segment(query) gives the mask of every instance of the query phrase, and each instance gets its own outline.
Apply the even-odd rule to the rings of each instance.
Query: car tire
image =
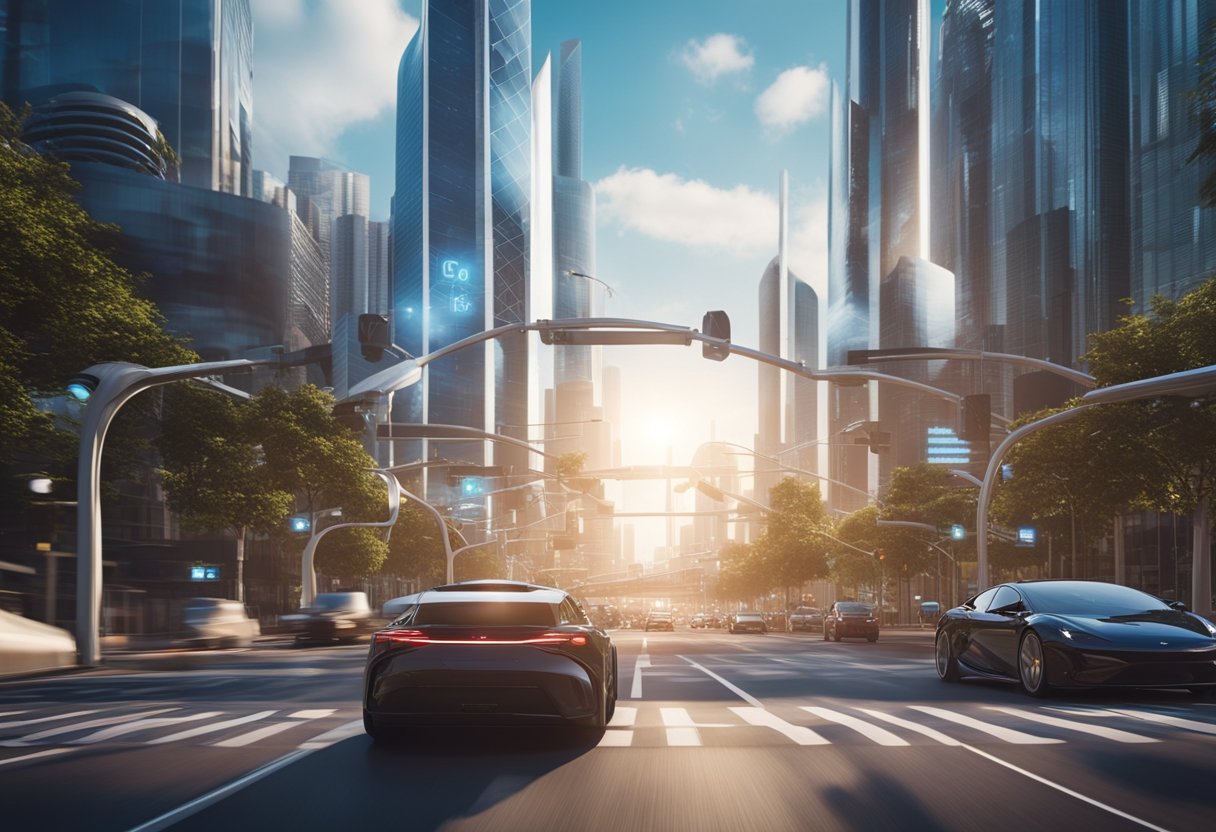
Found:
[[[384,745],[389,744],[397,739],[398,735],[394,732],[381,726],[377,726],[365,708],[363,714],[363,722],[365,733],[371,738],[373,742],[379,745]]]
[[[833,641],[837,642],[841,641],[842,637],[837,629],[833,629],[832,635],[833,637]]]
[[[619,685],[618,676],[618,666],[617,653],[614,647],[612,653],[608,704],[606,710],[606,721],[610,723],[614,716],[618,697],[618,689]]]
[[[828,629],[825,624],[823,631],[823,639],[825,642],[830,640],[829,637]]]
[[[1041,639],[1034,630],[1028,630],[1021,638],[1018,649],[1018,677],[1021,688],[1027,695],[1038,698],[1045,697],[1049,691],[1049,684],[1047,680],[1045,656]]]
[[[935,665],[939,678],[944,682],[956,682],[959,678],[959,672],[958,663],[948,636],[945,631],[938,631],[935,642]]]

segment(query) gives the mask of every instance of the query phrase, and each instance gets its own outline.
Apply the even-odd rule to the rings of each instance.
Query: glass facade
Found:
[[[524,321],[528,290],[528,224],[531,190],[531,134],[530,3],[480,0],[448,0],[424,3],[422,24],[403,54],[398,76],[396,188],[393,204],[393,321],[395,341],[417,356],[498,325]],[[420,389],[399,395],[395,420],[465,425],[493,432],[495,425],[528,423],[528,343],[522,336],[464,350],[429,365]],[[485,443],[443,443],[443,456],[474,464],[488,463]],[[494,460],[509,464],[513,456],[496,451]]]
[[[9,106],[18,109],[27,101],[36,104],[61,91],[84,90],[101,92],[133,104],[156,119],[167,141],[181,157],[181,182],[198,187],[245,195],[252,191],[252,19],[248,0],[109,0],[0,0],[0,94]]]
[[[370,186],[369,176],[352,171],[334,162],[313,157],[291,156],[289,162],[288,187],[299,197],[306,197],[316,209],[317,238],[325,255],[329,257],[334,220],[346,215],[356,215],[369,218]]]
[[[1036,0],[1013,0],[994,5],[993,97],[991,254],[994,286],[1005,298],[1005,351],[1072,365],[1085,350],[1087,333],[1112,327],[1123,310],[1119,300],[1130,295],[1131,233],[1130,219],[1128,6],[1092,0],[1064,3],[1041,3]]]
[[[1132,295],[1138,311],[1146,311],[1149,299],[1156,293],[1176,300],[1216,271],[1216,208],[1199,207],[1197,193],[1201,179],[1199,166],[1187,161],[1201,134],[1192,113],[1189,94],[1198,84],[1198,61],[1204,47],[1203,39],[1216,21],[1216,3],[1191,0],[1133,0],[1131,45],[1132,213]]]

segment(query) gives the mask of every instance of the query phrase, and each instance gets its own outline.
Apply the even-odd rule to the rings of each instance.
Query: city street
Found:
[[[397,747],[374,746],[361,730],[359,692],[365,646],[301,649],[264,644],[250,650],[127,656],[98,671],[0,683],[0,797],[5,829],[347,829],[369,824],[405,829],[819,829],[1060,828],[1207,830],[1216,809],[1210,782],[1216,770],[1216,706],[1177,692],[1074,693],[1036,702],[1011,687],[978,683],[942,684],[932,670],[931,631],[887,631],[876,645],[862,641],[824,642],[810,634],[741,635],[681,629],[674,633],[615,632],[620,655],[620,701],[612,725],[603,732],[533,728],[436,730],[415,733]]]

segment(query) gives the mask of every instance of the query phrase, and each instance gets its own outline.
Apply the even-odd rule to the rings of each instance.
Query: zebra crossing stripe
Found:
[[[78,731],[101,727],[146,718],[176,710],[178,708],[164,708],[160,709],[97,719],[44,730],[12,740],[0,742],[1,746],[17,747],[35,743],[44,739]]]
[[[674,707],[670,708],[665,707],[660,709],[662,720],[666,727],[667,745],[672,746],[702,746],[700,734],[687,710],[683,708]]]
[[[1008,714],[1032,721],[1064,729],[1088,734],[1123,743],[1155,743],[1159,740],[1129,732],[1097,725],[1083,723],[1010,707],[986,706],[991,710]]]
[[[634,732],[631,730],[620,730],[616,731],[606,731],[598,743],[596,747],[627,747],[632,746]]]
[[[267,726],[212,744],[215,747],[224,747],[228,748],[243,747],[302,724],[298,721],[277,723]]]
[[[145,744],[152,745],[161,744],[188,739],[209,733],[217,732],[229,728],[263,719],[276,713],[276,710],[267,710],[243,717],[232,719],[197,727],[151,740]]]
[[[1105,712],[1118,715],[1175,727],[1198,733],[1216,735],[1216,726],[1210,723],[1176,717],[1149,711],[1111,709]]]
[[[635,726],[638,708],[634,707],[622,706],[618,705],[614,715],[608,726],[610,728],[629,728]]]
[[[948,746],[962,746],[961,742],[935,729],[875,710],[863,708],[856,709],[872,717],[920,734]]]
[[[41,751],[17,757],[0,760],[0,766],[41,758],[63,754],[75,750],[70,748],[55,748]]]
[[[154,728],[207,719],[222,715],[223,712],[205,712],[179,717],[167,717],[143,719],[103,729],[92,734],[73,740],[70,744],[93,744],[127,734],[147,729]]]
[[[44,723],[88,715],[100,712],[101,708],[85,710],[39,718],[12,721],[0,723],[0,729],[22,727],[29,725]]]
[[[830,744],[829,741],[811,729],[804,726],[793,725],[774,714],[761,708],[749,707],[730,707],[731,711],[751,725],[766,727],[776,731],[801,746],[822,745]]]
[[[853,730],[880,745],[896,747],[910,745],[907,741],[884,728],[869,723],[847,714],[825,708],[812,706],[802,706],[801,709],[823,719],[837,723]]]
[[[942,709],[928,706],[915,705],[910,707],[915,710],[976,730],[1012,744],[1059,744],[1065,741],[1057,739],[1037,736],[991,724],[966,716]]]
[[[23,710],[16,711],[0,712],[0,717],[19,715],[28,712]]]

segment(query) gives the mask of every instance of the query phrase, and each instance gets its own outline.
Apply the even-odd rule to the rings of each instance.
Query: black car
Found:
[[[768,628],[761,613],[745,612],[740,612],[730,616],[728,623],[728,629],[730,633],[742,633],[751,632],[763,634],[767,634]]]
[[[1216,686],[1216,626],[1176,602],[1172,604],[1137,590],[1101,581],[1022,581],[994,586],[944,614],[937,624],[935,647],[936,670],[941,679],[952,682],[965,675],[1015,681],[1031,696],[1043,696],[1054,687],[1186,687],[1206,695]]]
[[[517,582],[496,580],[454,583],[420,593],[416,603],[386,628],[374,633],[366,664],[363,699],[363,716],[366,733],[379,740],[394,728],[424,724],[476,724],[524,721],[579,724],[602,729],[614,714],[617,695],[617,653],[608,635],[591,622],[577,601],[563,590]]]
[[[879,639],[880,625],[873,607],[863,603],[852,601],[843,601],[833,604],[827,615],[823,619],[823,640],[839,641],[843,638],[864,638],[870,642],[875,642]]]
[[[360,591],[318,592],[312,605],[296,614],[284,617],[293,630],[297,642],[352,642],[373,632],[378,623],[370,607],[366,593]]]

